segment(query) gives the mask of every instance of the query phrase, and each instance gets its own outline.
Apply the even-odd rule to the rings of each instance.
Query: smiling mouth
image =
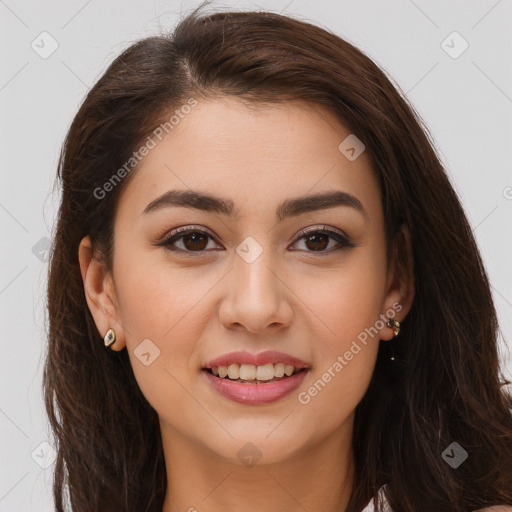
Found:
[[[261,385],[267,384],[287,379],[300,373],[308,372],[309,368],[305,368],[299,369],[294,368],[290,374],[285,374],[279,377],[274,376],[273,378],[267,379],[247,378],[249,379],[235,378],[231,378],[227,375],[221,377],[217,368],[203,368],[203,371],[206,371],[215,377],[221,380],[232,382],[237,382],[246,384]]]

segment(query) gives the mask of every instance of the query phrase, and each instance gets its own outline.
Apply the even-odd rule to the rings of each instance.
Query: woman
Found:
[[[57,446],[54,493],[57,510],[64,510],[65,497],[74,511],[216,511],[240,509],[255,511],[437,511],[510,510],[512,503],[512,398],[503,391],[496,344],[498,325],[489,282],[467,218],[417,114],[380,69],[360,51],[337,36],[306,22],[267,12],[218,13],[203,17],[198,9],[181,22],[173,34],[142,39],[119,56],[90,91],[69,129],[57,171],[63,190],[49,276],[49,345],[44,378],[46,405]]]

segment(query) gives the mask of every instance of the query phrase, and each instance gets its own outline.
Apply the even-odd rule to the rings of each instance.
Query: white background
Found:
[[[51,493],[51,467],[43,470],[31,457],[32,452],[45,453],[39,444],[49,439],[41,392],[41,377],[46,344],[44,320],[47,264],[44,260],[44,237],[50,238],[60,196],[52,193],[60,145],[83,97],[120,51],[139,38],[172,29],[180,15],[199,5],[195,2],[124,0],[79,0],[48,2],[0,0],[0,104],[1,114],[0,177],[0,228],[1,232],[0,297],[1,350],[0,361],[0,512],[53,511]],[[213,3],[213,8],[266,9],[302,17],[336,32],[363,50],[388,72],[416,106],[433,135],[441,157],[464,204],[488,270],[504,339],[500,345],[503,369],[512,377],[512,361],[507,345],[511,347],[512,329],[512,143],[512,0],[392,0],[316,0],[312,2],[297,0]],[[455,30],[469,43],[469,48],[455,60],[446,53],[440,44]],[[56,51],[44,60],[30,45],[45,30],[59,43]],[[461,48],[460,41],[447,39],[454,50]]]

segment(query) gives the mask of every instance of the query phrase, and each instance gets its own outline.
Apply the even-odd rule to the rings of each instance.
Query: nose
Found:
[[[290,288],[290,283],[286,283],[286,278],[269,256],[270,250],[264,250],[256,260],[249,263],[237,255],[235,259],[234,266],[224,284],[226,291],[219,310],[220,321],[227,329],[245,329],[252,333],[261,333],[271,327],[273,330],[288,327],[293,317],[293,310],[290,301],[293,294]]]

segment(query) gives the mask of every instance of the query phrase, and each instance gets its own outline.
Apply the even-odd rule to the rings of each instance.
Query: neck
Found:
[[[264,463],[264,455],[252,466],[242,464],[237,456],[231,460],[212,451],[203,445],[161,424],[167,475],[167,490],[162,512],[224,512],[228,510],[244,510],[248,512],[260,512],[264,510],[270,512],[316,510],[339,512],[345,511],[352,491],[354,475],[352,444],[352,418],[327,438],[309,443],[286,458]],[[257,449],[247,445],[247,453]],[[246,442],[240,442],[241,448]]]

